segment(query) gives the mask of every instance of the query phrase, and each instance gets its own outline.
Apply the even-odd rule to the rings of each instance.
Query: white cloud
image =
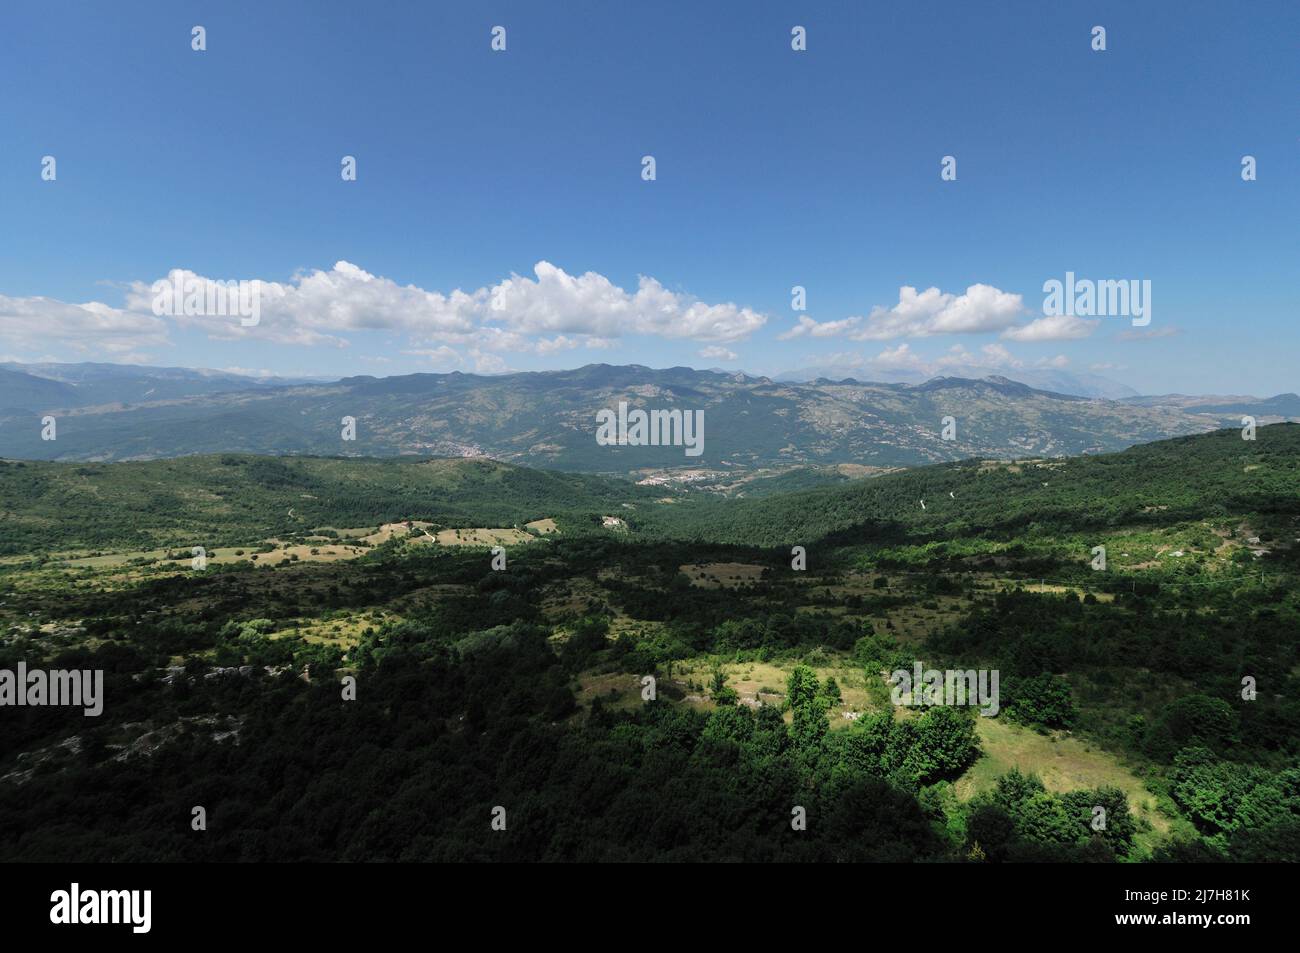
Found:
[[[733,361],[738,360],[738,353],[721,346],[712,345],[701,349],[698,353],[701,358],[726,361]]]
[[[541,339],[536,342],[535,353],[542,355],[551,354],[574,349],[580,347],[580,341],[563,335],[550,339]]]
[[[1069,365],[1069,359],[1064,355],[1040,358],[1031,362],[1027,362],[1011,353],[1003,344],[992,342],[982,346],[977,354],[970,352],[960,345],[953,346],[946,355],[935,360],[933,367],[937,369],[956,367],[996,370],[1013,370],[1029,368],[1049,369],[1060,369]]]
[[[1021,295],[1007,292],[985,284],[975,284],[959,295],[940,291],[936,286],[921,292],[909,285],[899,288],[899,302],[891,307],[876,306],[866,318],[854,316],[832,321],[819,322],[807,316],[800,316],[796,325],[777,336],[780,341],[801,338],[825,338],[843,335],[854,341],[918,338],[944,334],[964,334],[997,332],[1013,326],[1024,310]]]
[[[1099,324],[1099,320],[1061,314],[1041,317],[1022,326],[1009,328],[1002,333],[1002,338],[1022,342],[1038,342],[1079,339],[1089,337]]]
[[[961,295],[942,292],[935,286],[921,292],[910,286],[900,287],[898,304],[886,309],[879,306],[873,309],[862,327],[849,335],[855,340],[884,340],[902,337],[924,337],[942,334],[977,333],[999,331],[1011,326],[1023,311],[1022,295],[1005,292],[986,284],[974,284]]]
[[[289,283],[259,280],[260,320],[256,326],[242,327],[239,316],[168,314],[168,319],[182,326],[202,329],[214,338],[229,339],[251,338],[285,344],[346,346],[342,333],[390,328],[429,339],[442,334],[466,334],[475,330],[474,309],[479,306],[459,290],[448,296],[427,292],[413,285],[400,286],[391,280],[375,276],[346,261],[338,261],[330,271],[316,270],[296,275]],[[126,297],[127,309],[152,314],[155,297],[152,282],[131,282]],[[175,283],[197,283],[205,289],[215,280],[184,269],[173,269],[163,280]]]
[[[913,352],[907,343],[903,343],[892,349],[886,348],[868,363],[884,368],[902,368],[921,369],[927,365],[920,357]]]
[[[592,271],[575,277],[543,260],[534,267],[535,280],[513,275],[489,289],[480,289],[474,296],[486,296],[493,321],[530,333],[576,333],[607,337],[637,334],[727,343],[745,338],[764,325],[766,318],[750,309],[727,303],[711,305],[666,289],[653,278],[642,276],[634,295],[618,287],[603,276]]]
[[[286,282],[257,280],[259,323],[245,327],[239,315],[185,315],[179,306],[156,316],[154,281],[128,282],[121,310],[99,302],[72,304],[44,297],[0,297],[0,342],[18,350],[48,350],[53,344],[121,356],[143,347],[167,344],[169,327],[198,330],[215,339],[296,345],[346,347],[351,334],[370,331],[397,331],[411,347],[460,347],[472,352],[514,352],[547,355],[582,347],[607,350],[624,337],[640,335],[723,344],[745,339],[767,322],[762,314],[729,302],[710,303],[667,289],[654,278],[642,276],[635,291],[626,291],[595,271],[573,276],[544,260],[535,264],[533,277],[510,276],[488,287],[442,293],[376,276],[345,260],[326,270],[301,271]],[[170,287],[179,282],[187,295],[192,284],[206,291],[220,280],[175,268],[163,279]]]
[[[475,362],[474,372],[482,374],[501,374],[510,372],[512,369],[503,358],[498,355],[484,352],[474,348],[470,353]]]
[[[767,319],[753,310],[730,303],[711,304],[666,289],[654,278],[641,276],[636,292],[629,293],[595,271],[574,276],[545,261],[537,262],[534,279],[513,274],[490,287],[441,293],[379,277],[347,261],[339,261],[328,271],[316,270],[296,275],[289,283],[260,281],[260,324],[243,328],[237,317],[179,316],[171,319],[221,338],[249,337],[289,344],[347,344],[341,334],[379,329],[403,331],[416,341],[471,345],[493,350],[549,352],[582,345],[600,347],[629,334],[725,343],[745,338],[764,325]],[[153,307],[152,283],[132,282],[127,293],[128,310],[149,312]],[[213,280],[178,268],[167,279],[207,283]],[[529,337],[550,338],[545,342],[528,342]]]
[[[857,326],[861,321],[861,317],[851,317],[835,321],[818,322],[807,316],[800,316],[796,325],[790,329],[778,335],[778,340],[789,340],[807,336],[815,338],[831,337],[848,332]]]
[[[55,346],[68,347],[83,354],[99,351],[124,362],[139,348],[168,344],[166,323],[149,313],[141,314],[115,308],[100,302],[73,304],[46,297],[12,297],[0,295],[0,341],[19,350],[48,350]]]
[[[910,344],[903,342],[892,348],[887,347],[872,358],[851,352],[834,353],[817,359],[817,365],[846,370],[859,369],[866,371],[914,372],[925,377],[932,377],[955,371],[961,373],[975,370],[1008,372],[1028,368],[1059,369],[1068,366],[1070,360],[1064,355],[1039,359],[1030,363],[1017,357],[1002,344],[994,342],[982,346],[978,352],[972,352],[960,344],[953,345],[946,353],[932,360],[927,360],[913,351]]]
[[[1019,368],[1024,366],[1024,362],[1017,358],[1003,345],[996,343],[989,343],[980,348],[980,354],[972,354],[960,345],[952,347],[947,355],[938,359],[937,365],[941,367],[959,365],[994,368]]]
[[[464,360],[458,352],[446,345],[430,349],[406,349],[402,353],[409,355],[423,358],[432,365],[439,368],[447,368],[456,367],[464,364]]]

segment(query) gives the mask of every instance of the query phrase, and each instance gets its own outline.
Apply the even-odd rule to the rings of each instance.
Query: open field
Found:
[[[967,799],[993,788],[997,778],[1013,768],[1039,777],[1049,791],[1061,792],[1105,786],[1117,787],[1128,796],[1130,808],[1136,815],[1150,824],[1158,836],[1170,831],[1170,821],[1156,810],[1156,799],[1137,776],[1114,755],[1101,750],[1084,740],[1055,733],[1044,735],[1022,726],[995,718],[980,718],[976,721],[982,755],[955,784],[958,797]]]

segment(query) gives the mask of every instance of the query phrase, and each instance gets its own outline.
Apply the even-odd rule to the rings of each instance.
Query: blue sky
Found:
[[[734,2],[190,3],[162,2],[7,4],[0,15],[0,358],[114,360],[322,376],[570,367],[595,361],[730,368],[770,374],[806,366],[844,366],[863,379],[977,366],[1014,377],[1016,368],[1052,367],[1113,378],[1147,393],[1272,393],[1300,389],[1300,122],[1300,4]],[[151,313],[149,286],[176,268],[210,279],[274,281],[255,328],[216,314],[187,318]],[[1043,282],[1070,271],[1082,278],[1150,280],[1152,323],[1137,329],[1123,316],[1042,324]],[[341,180],[342,156],[357,157],[357,181]],[[492,26],[506,27],[506,52],[490,50]],[[790,49],[794,25],[807,28],[807,52]],[[1241,180],[1242,156],[1257,158],[1257,181]],[[957,180],[941,181],[942,156],[957,158]],[[791,310],[794,285],[807,288],[807,312]],[[206,27],[207,50],[191,50],[193,25]],[[1093,25],[1106,27],[1106,52],[1091,49]],[[901,288],[934,292],[900,308]],[[657,179],[642,180],[642,156],[655,156]],[[56,159],[56,180],[41,179],[45,155]]]

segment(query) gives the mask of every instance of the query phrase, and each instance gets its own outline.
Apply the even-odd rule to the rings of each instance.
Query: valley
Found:
[[[529,470],[490,461],[267,458],[233,454],[125,464],[1,462],[0,664],[105,669],[105,713],[91,724],[57,708],[13,709],[0,750],[0,854],[13,859],[66,856],[52,826],[70,810],[82,823],[77,856],[149,859],[882,859],[1014,860],[1295,859],[1300,605],[1300,425],[1262,426],[1254,443],[1229,430],[1068,460],[968,460],[748,496]],[[952,706],[901,708],[891,704],[889,674],[923,666],[1001,672],[997,715]],[[198,842],[177,830],[142,842],[132,834],[145,817],[182,816],[197,799],[211,806],[211,835]],[[480,817],[503,802],[517,812],[512,837],[493,837]],[[805,838],[778,837],[795,803],[817,819]],[[1089,825],[1099,805],[1112,821],[1102,832]]]

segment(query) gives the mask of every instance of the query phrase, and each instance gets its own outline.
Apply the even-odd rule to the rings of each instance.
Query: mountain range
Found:
[[[485,456],[530,467],[623,474],[674,469],[734,471],[793,466],[850,464],[891,467],[975,458],[1051,457],[1114,451],[1149,441],[1239,426],[1246,413],[1262,424],[1300,417],[1300,396],[1286,393],[1265,399],[1246,396],[1129,396],[1113,400],[1041,389],[1003,377],[941,377],[914,384],[819,378],[798,383],[723,371],[596,364],[569,370],[483,376],[458,372],[314,381],[251,378],[223,372],[113,365],[7,365],[0,365],[0,458],[87,461],[141,460],[217,452],[359,456]],[[704,411],[703,454],[688,457],[680,446],[601,446],[596,441],[596,413],[624,402],[632,409]],[[55,439],[42,439],[41,417],[56,417]],[[344,439],[344,418],[355,420],[355,439]],[[944,418],[952,418],[949,439],[944,439]]]
[[[1139,396],[1139,392],[1130,386],[1097,374],[1069,371],[1052,367],[1003,369],[992,370],[974,363],[950,363],[943,366],[943,376],[973,379],[981,379],[993,373],[1012,375],[1015,380],[1037,389],[1077,396],[1116,400]],[[847,378],[861,379],[867,373],[874,382],[921,384],[937,376],[920,368],[854,364],[842,362],[808,367],[779,373],[774,378],[779,381],[806,382],[822,378],[836,380]]]
[[[24,364],[0,361],[0,412],[11,410],[45,411],[88,406],[124,405],[225,392],[297,384],[303,381],[272,377],[255,377],[217,370],[92,363],[63,364],[59,363]]]

